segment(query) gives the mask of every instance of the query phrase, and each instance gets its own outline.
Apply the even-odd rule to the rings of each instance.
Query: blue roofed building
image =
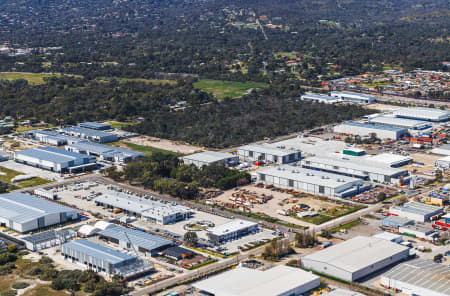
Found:
[[[114,243],[125,249],[133,249],[143,254],[154,254],[159,252],[169,247],[174,246],[174,242],[170,240],[154,235],[141,231],[127,228],[120,226],[114,225],[113,227],[109,227],[104,230],[99,232],[98,235],[102,238],[106,240]]]
[[[103,131],[75,126],[71,127],[69,127],[60,129],[60,132],[64,134],[88,140],[93,142],[104,143],[113,142],[118,140],[118,136],[116,134]]]
[[[23,233],[47,227],[53,225],[66,222],[71,220],[78,219],[80,211],[43,199],[26,194],[18,193],[9,193],[0,195],[0,225],[14,230],[18,232]]]
[[[97,130],[107,130],[111,129],[111,125],[110,124],[95,122],[83,122],[85,123],[80,123],[78,126],[85,128]]]
[[[61,246],[61,255],[67,260],[83,265],[89,269],[99,272],[102,272],[110,275],[115,274],[121,275],[127,278],[131,277],[140,273],[141,274],[148,272],[153,268],[153,265],[148,262],[140,260],[136,257],[87,240],[81,239],[66,243]]]
[[[92,155],[98,157],[102,160],[114,162],[119,163],[125,163],[136,160],[141,157],[145,157],[145,153],[138,152],[118,147],[105,145],[86,141],[87,142],[82,142],[74,143],[70,145],[66,146],[66,150],[74,152],[83,154]]]
[[[78,138],[73,137],[59,133],[55,131],[43,130],[35,130],[33,131],[29,131],[24,133],[25,137],[37,140],[42,143],[43,143],[56,146],[60,146],[64,145],[71,144],[82,141],[86,141],[86,140]]]
[[[96,168],[96,158],[93,156],[77,153],[53,147],[39,147],[15,152],[14,159],[16,162],[40,168],[60,173],[72,173]]]

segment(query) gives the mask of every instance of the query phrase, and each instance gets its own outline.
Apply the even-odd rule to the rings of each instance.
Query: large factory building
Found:
[[[356,136],[365,137],[369,137],[372,135],[376,135],[377,138],[384,139],[389,139],[396,140],[408,135],[408,130],[404,128],[397,127],[388,125],[384,125],[364,123],[350,121],[341,124],[334,127],[334,132],[341,134],[350,134]]]

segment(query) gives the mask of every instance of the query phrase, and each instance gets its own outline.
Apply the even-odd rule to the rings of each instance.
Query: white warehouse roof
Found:
[[[372,237],[382,239],[389,241],[395,241],[403,238],[402,237],[401,235],[400,235],[388,232],[381,232],[372,236]]]
[[[274,167],[262,170],[257,172],[259,174],[274,176],[303,182],[318,185],[334,188],[337,188],[347,183],[355,182],[356,183],[364,183],[361,179],[330,173],[308,169],[286,165]]]
[[[398,265],[386,273],[382,275],[382,283],[392,282],[392,286],[395,288],[401,288],[402,286],[406,286],[410,288],[414,288],[415,292],[419,292],[418,295],[427,295],[433,293],[432,295],[450,295],[450,267],[443,264],[437,264],[430,260],[417,259],[412,261],[403,263]]]
[[[240,267],[214,276],[193,284],[195,288],[211,293],[216,296],[265,296],[284,295],[288,292],[302,286],[309,290],[317,287],[320,283],[320,278],[314,274],[296,268],[280,265],[264,271]],[[303,293],[307,291],[307,290],[301,292]]]
[[[286,156],[299,151],[291,150],[287,150],[269,146],[260,145],[256,145],[252,144],[253,145],[248,145],[242,146],[238,148],[238,152],[240,150],[253,151],[259,153],[264,153],[270,155],[275,155],[281,157]]]
[[[428,215],[433,214],[443,209],[440,207],[426,204],[417,202],[409,202],[401,206],[396,206],[391,208],[402,212],[407,212],[422,215]]]
[[[402,117],[419,119],[435,121],[442,121],[446,120],[450,117],[450,113],[447,111],[438,109],[430,108],[414,107],[416,108],[400,108],[393,111],[393,114],[398,117]]]
[[[371,237],[358,236],[343,242],[306,256],[303,258],[313,261],[321,262],[330,265],[336,266],[348,272],[356,272],[366,267],[374,264],[408,249],[409,248],[382,239]]]
[[[391,153],[383,153],[373,156],[367,157],[367,160],[373,161],[391,166],[395,166],[412,161],[413,159],[412,157],[393,154]]]
[[[219,236],[241,230],[242,229],[250,227],[257,225],[257,223],[249,221],[239,219],[235,219],[231,221],[221,225],[208,229],[208,233],[209,232],[215,235]]]
[[[422,129],[431,126],[429,122],[418,120],[401,118],[386,116],[380,116],[369,120],[372,123],[379,124],[390,125],[407,128],[410,129]]]
[[[210,151],[206,151],[204,152],[196,153],[191,155],[185,156],[184,155],[183,159],[188,159],[194,161],[199,161],[205,163],[212,163],[228,159],[236,156],[231,154],[220,152]]]

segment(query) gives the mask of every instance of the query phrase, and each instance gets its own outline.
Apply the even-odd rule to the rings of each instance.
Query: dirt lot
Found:
[[[430,173],[434,172],[434,164],[435,160],[442,158],[443,156],[433,154],[419,153],[415,153],[410,155],[414,160],[416,162],[420,162],[424,163],[424,166],[420,166],[412,164],[402,167],[403,168],[412,171],[415,169],[417,170],[417,173],[421,174],[430,175]]]
[[[203,147],[195,146],[181,142],[172,141],[165,139],[156,138],[147,136],[140,136],[125,140],[123,141],[127,142],[140,145],[153,147],[157,148],[171,151],[183,154],[191,154],[195,152],[203,151]]]
[[[379,110],[380,111],[385,112],[390,111],[394,109],[398,109],[400,107],[398,106],[386,104],[374,103],[376,104],[365,105],[364,108],[371,109]]]
[[[310,206],[310,210],[318,210],[322,208],[330,209],[336,207],[335,203],[320,200],[307,196],[309,197],[294,198],[291,194],[274,191],[269,190],[271,189],[259,188],[252,185],[248,186],[242,187],[250,191],[255,192],[258,194],[264,194],[268,196],[272,195],[274,197],[265,204],[255,204],[250,210],[255,213],[260,212],[272,217],[275,217],[290,223],[305,226],[311,226],[312,224],[303,221],[294,217],[288,216],[283,216],[277,213],[278,210],[287,210],[292,208],[292,206],[302,203]],[[235,190],[230,190],[214,199],[226,203],[227,202],[231,202],[229,199],[234,191]]]

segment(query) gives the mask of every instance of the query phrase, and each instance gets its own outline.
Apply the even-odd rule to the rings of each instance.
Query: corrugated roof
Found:
[[[123,158],[128,157],[132,157],[145,156],[145,153],[138,152],[131,150],[113,146],[105,145],[86,141],[84,142],[80,142],[68,145],[68,147],[74,148],[80,151],[88,151],[100,155]]]
[[[342,123],[342,125],[346,125],[353,126],[368,128],[380,130],[394,131],[397,132],[404,132],[408,131],[404,128],[387,125],[374,124],[368,123],[363,123],[359,122],[349,121],[350,122],[346,122]]]
[[[349,272],[355,272],[366,267],[402,252],[409,249],[408,248],[392,242],[377,238],[371,237],[358,236],[351,239],[303,257],[306,260],[321,262],[340,268]]]
[[[400,108],[392,111],[395,116],[400,116],[430,120],[444,120],[449,118],[450,117],[450,113],[448,111],[437,109],[431,108],[416,107],[412,108]]]
[[[375,99],[375,97],[371,95],[360,93],[351,92],[343,91],[333,91],[329,93],[332,95],[330,96],[340,96],[342,95],[354,97],[359,98],[357,97],[368,99]]]
[[[242,146],[238,148],[238,151],[241,150],[251,151],[259,153],[263,153],[271,155],[275,155],[281,157],[289,155],[297,152],[299,151],[291,150],[287,150],[269,146],[260,145],[252,144],[253,145],[248,145]]]
[[[425,126],[430,126],[429,122],[411,119],[397,118],[398,117],[379,116],[381,117],[376,117],[370,120],[371,123],[380,124],[385,124],[390,125],[399,126],[412,129],[415,128],[421,128]]]
[[[115,134],[102,131],[98,130],[91,129],[79,127],[77,126],[72,126],[74,127],[69,127],[61,129],[62,132],[67,133],[75,133],[84,135],[90,137],[107,137],[114,136]]]
[[[102,260],[114,265],[130,260],[136,257],[123,253],[117,250],[112,249],[83,239],[79,239],[62,245],[63,251],[66,251],[63,249],[70,249],[100,260]]]
[[[400,282],[409,284],[409,285],[431,290],[432,291],[446,295],[450,295],[450,267],[443,264],[437,264],[430,260],[417,259],[412,261],[400,264],[381,276],[383,277]]]
[[[211,163],[220,161],[235,157],[237,156],[231,154],[219,152],[211,151],[206,151],[204,152],[196,153],[191,155],[185,156],[184,155],[183,159],[194,161],[198,161],[207,163]]]
[[[335,97],[327,95],[321,94],[311,93],[307,93],[303,95],[302,94],[301,99],[305,99],[322,100],[337,102],[339,99]]]
[[[14,153],[17,155],[21,155],[30,157],[49,162],[62,164],[67,163],[71,161],[84,159],[85,160],[95,160],[95,157],[83,154],[67,151],[66,150],[53,147],[39,147],[37,148],[28,149],[20,151]]]
[[[335,188],[339,187],[348,183],[363,184],[363,181],[360,179],[341,175],[337,174],[324,172],[287,165],[273,167],[257,171],[257,174],[264,174],[266,175],[280,177],[296,181],[312,184],[320,185],[328,187]]]
[[[235,219],[231,221],[221,225],[211,228],[207,230],[208,232],[218,236],[224,235],[225,234],[234,232],[242,229],[251,227],[257,225],[257,223],[249,221],[239,219]]]
[[[0,194],[0,217],[19,223],[24,223],[51,214],[69,212],[79,212],[77,210],[39,198],[27,194],[17,193]]]
[[[405,225],[412,222],[413,220],[406,218],[397,216],[393,216],[391,215],[382,219],[382,221],[386,221],[386,222],[395,224],[400,225]]]
[[[394,168],[390,167],[386,165],[368,160],[359,158],[355,159],[345,156],[346,159],[333,157],[319,156],[313,156],[304,159],[301,161],[302,165],[304,164],[307,166],[306,162],[309,161],[313,163],[317,163],[329,166],[335,166],[370,173],[375,173],[390,176],[401,174],[408,171],[402,169]],[[362,173],[361,176],[366,176],[367,174]],[[356,175],[359,173],[355,172],[353,173]]]
[[[166,246],[170,246],[173,245],[173,241],[165,239],[161,237],[154,235],[141,231],[134,230],[119,226],[115,225],[100,232],[99,231],[99,235],[107,237],[111,237],[120,241],[128,242],[128,238],[136,248],[140,247],[150,251]]]
[[[79,126],[82,127],[93,129],[108,129],[112,127],[110,126],[112,125],[103,123],[95,122],[82,122],[84,123],[80,123]]]
[[[396,165],[400,163],[403,163],[408,162],[413,160],[413,158],[409,156],[395,155],[397,154],[387,153],[384,153],[368,157],[366,158],[367,160],[381,163],[389,165]]]
[[[304,271],[300,269],[286,266],[277,266],[264,271],[240,267],[214,276],[193,284],[195,288],[211,293],[217,296],[264,296],[283,295],[287,292],[292,290],[298,287],[307,285],[313,282],[319,283],[319,277],[309,272]]]
[[[442,211],[444,210],[440,207],[426,204],[417,202],[409,202],[401,206],[396,206],[391,208],[394,209],[404,212],[408,212],[416,214],[425,215],[433,214],[436,212]]]

